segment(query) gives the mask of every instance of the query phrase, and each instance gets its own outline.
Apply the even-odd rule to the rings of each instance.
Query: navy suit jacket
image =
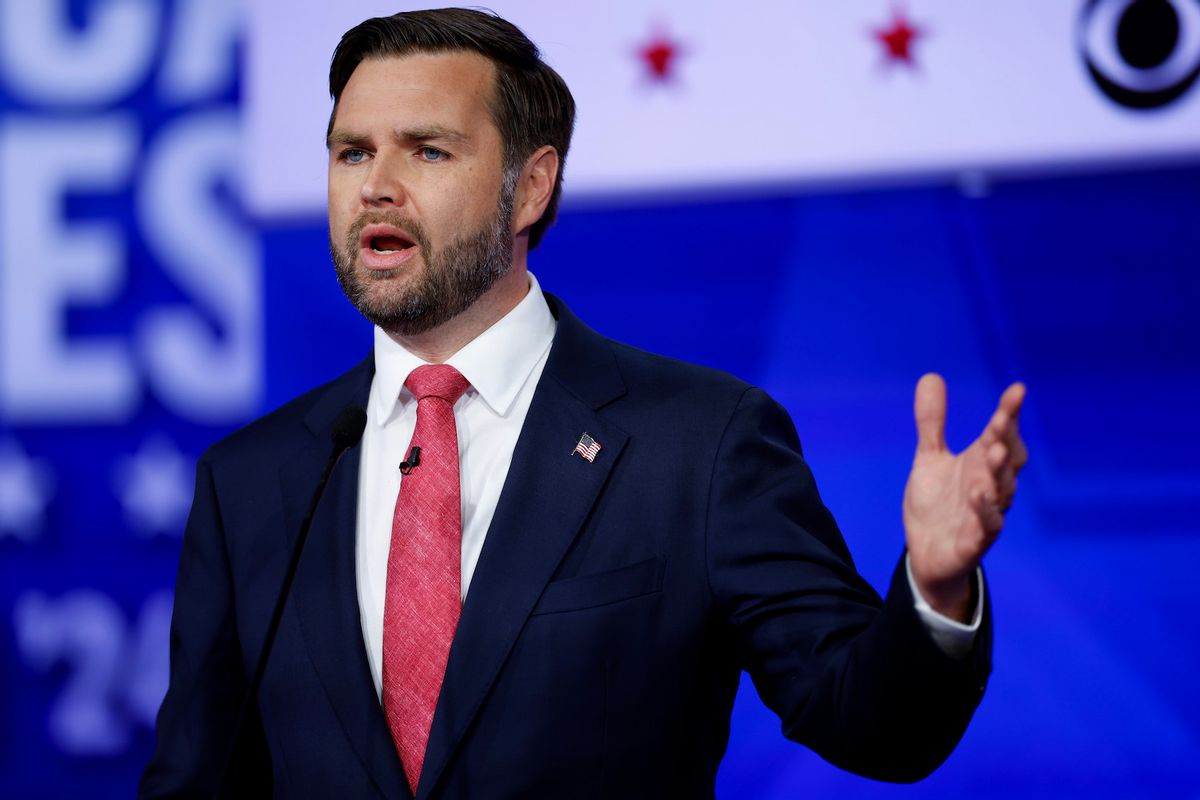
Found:
[[[848,770],[887,780],[918,780],[942,762],[956,744],[982,694],[990,663],[988,622],[966,660],[950,660],[935,646],[916,614],[902,567],[884,602],[856,572],[834,520],[820,500],[789,416],[763,392],[726,375],[650,354],[604,339],[549,296],[559,326],[531,406],[457,628],[418,786],[417,798],[624,798],[711,797],[741,670],[748,670],[763,701],[781,717],[784,734]],[[196,496],[182,548],[171,637],[170,687],[159,715],[157,749],[141,781],[143,797],[210,794],[218,782],[240,701],[261,644],[290,550],[328,454],[333,422],[345,405],[366,406],[373,370],[371,357],[338,379],[303,396],[211,447],[198,464]],[[265,752],[256,765],[281,797],[411,798],[369,673],[354,581],[358,448],[341,458],[318,510],[261,688],[252,734]],[[584,431],[603,446],[593,463],[571,452]]]

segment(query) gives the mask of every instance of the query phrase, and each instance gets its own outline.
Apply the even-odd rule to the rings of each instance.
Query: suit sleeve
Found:
[[[195,494],[182,545],[170,634],[170,673],[168,690],[156,720],[156,748],[139,785],[139,798],[212,797],[218,788],[230,749],[247,683],[235,620],[233,584],[211,464],[207,456],[198,462]],[[242,746],[249,742],[257,753],[262,753],[261,726],[251,714],[249,735],[243,735]],[[264,772],[268,764],[260,762]]]
[[[780,717],[784,733],[839,767],[875,779],[906,782],[922,779],[945,760],[960,739],[982,695],[990,665],[990,624],[986,618],[972,651],[964,660],[951,659],[939,649],[918,617],[901,558],[885,601],[859,576],[834,519],[822,503],[788,414],[762,391],[750,388],[742,397],[725,430],[715,462],[709,500],[706,553],[713,599],[727,624],[742,667],[748,671],[762,700]]]

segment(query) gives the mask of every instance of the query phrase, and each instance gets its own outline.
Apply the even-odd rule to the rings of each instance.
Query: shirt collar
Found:
[[[507,314],[445,361],[457,369],[472,384],[467,394],[478,394],[493,412],[502,417],[506,415],[521,389],[552,342],[556,324],[534,275],[529,273],[529,289],[525,297]],[[427,363],[398,344],[377,325],[374,330],[375,375],[371,390],[375,424],[382,426],[392,419],[413,397],[403,384],[412,370]]]

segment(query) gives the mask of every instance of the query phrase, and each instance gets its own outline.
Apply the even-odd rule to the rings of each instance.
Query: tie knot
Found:
[[[437,397],[452,405],[457,401],[470,385],[466,378],[454,367],[444,364],[422,366],[412,370],[404,384],[419,401],[428,397]]]

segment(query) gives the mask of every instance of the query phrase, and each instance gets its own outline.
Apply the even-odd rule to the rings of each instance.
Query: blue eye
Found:
[[[424,146],[419,149],[420,154],[424,161],[433,162],[443,161],[448,158],[448,154],[436,148],[429,146]]]
[[[355,164],[360,163],[366,158],[366,153],[364,150],[356,148],[350,148],[342,152],[341,158],[349,163]]]

